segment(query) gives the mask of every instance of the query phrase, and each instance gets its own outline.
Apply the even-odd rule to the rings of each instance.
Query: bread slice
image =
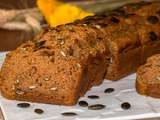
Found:
[[[160,2],[140,2],[138,3],[137,3],[126,5],[114,11],[110,16],[112,15],[115,18],[119,20],[119,23],[113,25],[108,28],[105,29],[107,34],[107,40],[109,44],[109,48],[111,56],[111,62],[109,65],[108,71],[105,78],[107,79],[114,80],[118,80],[127,75],[132,73],[136,71],[139,66],[145,63],[147,58],[155,54],[160,53],[160,40],[159,42],[160,34],[160,15],[158,14],[160,10]]]
[[[34,41],[30,41],[17,48],[16,50],[8,54],[1,70],[0,77],[0,81],[1,91],[2,95],[10,99],[23,100],[37,102],[56,104],[67,105],[75,105],[79,97],[84,95],[88,89],[90,89],[93,85],[97,85],[101,83],[103,79],[102,79],[106,70],[106,63],[104,58],[108,53],[103,38],[100,42],[97,38],[99,35],[103,36],[103,34],[97,31],[97,28],[91,28],[80,25],[69,24],[65,25],[61,25],[56,28],[45,30],[43,33],[36,37]],[[97,74],[98,70],[100,72]]]
[[[157,54],[151,57],[147,60],[146,64],[145,64],[138,68],[137,74],[136,85],[136,89],[138,93],[144,95],[153,97],[158,98],[160,98],[160,54]]]

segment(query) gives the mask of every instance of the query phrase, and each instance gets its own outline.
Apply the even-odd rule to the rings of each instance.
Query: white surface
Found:
[[[106,105],[106,108],[102,110],[89,110],[86,108],[81,107],[78,105],[70,107],[54,105],[44,104],[31,103],[31,107],[27,108],[19,108],[15,105],[21,101],[14,101],[8,100],[0,96],[0,104],[6,120],[123,120],[143,118],[154,117],[160,116],[160,101],[159,99],[155,99],[138,95],[135,90],[135,74],[133,74],[119,81],[113,82],[106,80],[104,82],[101,86],[95,87],[94,87],[89,91],[87,93],[84,97],[80,98],[80,100],[86,100],[90,105],[93,104],[97,104],[97,103]],[[125,110],[121,109],[120,104],[123,102],[130,102],[132,107],[128,110]],[[64,112],[74,112],[78,114],[77,116],[73,117],[65,117],[60,114]],[[35,108],[39,108],[44,110],[44,114],[40,115],[39,115],[33,112]],[[104,91],[107,88],[114,88],[115,90],[113,93],[105,94]],[[86,97],[89,95],[96,95],[100,96],[100,99],[90,99]],[[4,54],[0,54],[0,58],[1,64],[3,60],[4,56]]]

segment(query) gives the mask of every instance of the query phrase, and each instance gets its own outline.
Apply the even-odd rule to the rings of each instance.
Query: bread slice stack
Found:
[[[160,53],[160,13],[160,2],[141,2],[139,3],[126,5],[118,9],[102,15],[89,16],[82,20],[78,20],[72,23],[58,26],[55,28],[48,28],[38,35],[34,40],[26,42],[16,49],[8,54],[2,67],[0,74],[0,86],[2,95],[9,99],[23,100],[27,101],[65,105],[72,105],[76,104],[79,97],[84,95],[92,86],[101,84],[105,78],[112,80],[117,80],[131,73],[136,71],[139,66],[145,62],[148,57],[156,53]]]

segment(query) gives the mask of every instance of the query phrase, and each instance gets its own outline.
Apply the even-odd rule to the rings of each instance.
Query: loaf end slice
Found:
[[[160,98],[160,54],[158,54],[153,56],[148,59],[146,64],[141,66],[142,67],[138,68],[136,81],[136,89],[139,94],[153,97],[158,98]]]
[[[55,104],[66,105],[73,105],[77,103],[79,97],[84,95],[93,85],[98,85],[102,83],[105,70],[106,63],[104,57],[108,50],[107,50],[103,39],[97,41],[98,33],[103,34],[96,28],[92,28],[80,25],[69,24],[65,25],[61,25],[56,28],[49,29],[45,31],[41,34],[36,37],[33,41],[30,41],[22,45],[15,50],[8,54],[2,67],[0,74],[0,87],[2,95],[9,99],[30,101],[35,102]],[[100,67],[104,66],[103,69]],[[100,72],[97,74],[98,71],[102,71]]]

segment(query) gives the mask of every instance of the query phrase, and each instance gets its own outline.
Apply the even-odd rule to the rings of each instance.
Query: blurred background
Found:
[[[103,12],[106,12],[110,10],[120,6],[126,3],[141,1],[139,0],[0,0],[0,51],[8,51],[13,50],[18,46],[27,40],[32,40],[34,36],[40,32],[44,27],[49,26],[54,27],[61,24],[65,24],[66,23],[71,22],[77,19],[81,19],[87,16],[92,15]]]

